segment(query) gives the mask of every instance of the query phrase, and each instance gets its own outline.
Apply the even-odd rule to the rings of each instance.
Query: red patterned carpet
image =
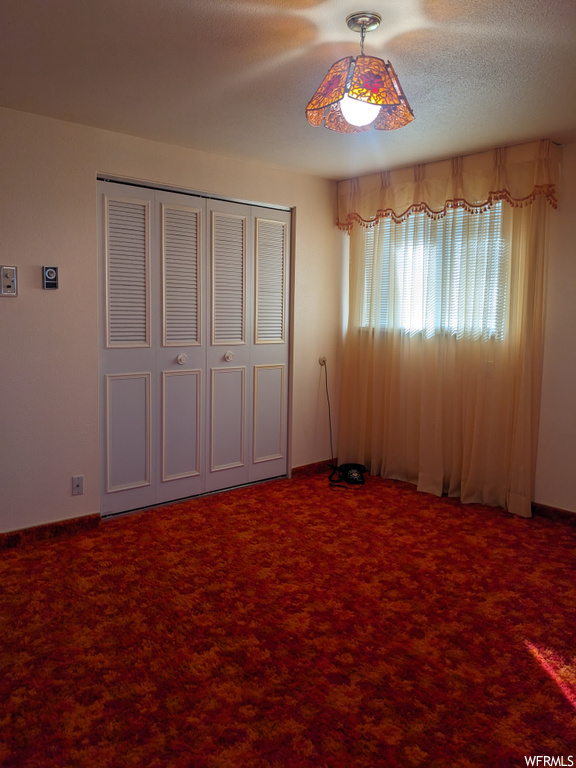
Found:
[[[329,490],[327,473],[311,473],[111,520],[94,528],[0,552],[0,765],[8,768],[328,768],[526,766],[525,756],[576,756],[576,526],[540,517],[525,521],[497,510],[416,493],[409,485],[369,477],[358,491]]]

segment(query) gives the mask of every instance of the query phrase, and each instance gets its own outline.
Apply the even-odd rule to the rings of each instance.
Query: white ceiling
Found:
[[[562,143],[576,140],[576,4],[575,0],[304,0],[0,0],[0,105],[215,153],[236,156],[336,179],[538,138],[550,138]],[[309,125],[303,110],[333,61],[359,52],[359,35],[347,29],[346,16],[357,10],[377,11],[384,19],[379,29],[367,35],[365,52],[391,61],[414,112],[415,122],[397,131],[345,135]]]

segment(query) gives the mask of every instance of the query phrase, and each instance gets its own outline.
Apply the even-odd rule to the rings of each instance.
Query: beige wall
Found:
[[[576,512],[576,143],[564,146],[562,178],[558,210],[552,214],[553,222],[548,270],[548,296],[543,383],[535,500],[546,505]]]
[[[324,180],[12,111],[0,109],[0,264],[16,265],[19,270],[19,296],[15,299],[0,298],[0,532],[99,512],[97,290],[96,175],[103,173],[252,201],[295,207],[297,223],[295,273],[294,394],[292,467],[329,458],[328,426],[322,372],[316,360],[321,353],[328,357],[332,391],[336,377],[340,330],[342,326],[342,238],[333,225],[334,185]],[[576,512],[576,224],[576,144],[566,148],[560,208],[553,216],[549,277],[548,317],[536,494],[536,501]],[[60,269],[60,289],[54,293],[41,290],[41,265],[57,265]],[[71,475],[85,475],[85,494],[71,497]],[[331,411],[336,415],[335,391]]]
[[[341,238],[334,225],[334,183],[313,177],[206,154],[3,109],[0,114],[0,263],[18,266],[19,297],[0,299],[0,532],[99,512],[98,391],[98,326],[96,176],[103,173],[240,199],[296,207],[296,228],[292,448],[292,467],[327,459],[330,454],[325,398],[318,357],[325,354],[335,370],[341,320]],[[41,266],[59,266],[60,290],[44,291],[41,286]],[[71,497],[71,475],[85,475],[85,495]]]

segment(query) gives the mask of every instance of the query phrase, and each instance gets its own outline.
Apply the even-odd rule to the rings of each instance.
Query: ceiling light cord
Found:
[[[364,56],[364,43],[366,35],[366,24],[364,21],[361,26],[361,33],[360,31],[361,37],[361,55]]]

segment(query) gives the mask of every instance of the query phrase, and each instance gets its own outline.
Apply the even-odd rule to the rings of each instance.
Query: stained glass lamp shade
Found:
[[[356,58],[349,56],[333,64],[306,108],[307,119],[313,127],[323,125],[332,130],[345,133],[355,133],[370,130],[393,130],[404,126],[413,120],[414,116],[391,64],[376,57],[364,55],[363,46],[365,31],[377,27],[381,18],[376,14],[361,13],[348,16],[348,27],[362,32],[362,53]]]

